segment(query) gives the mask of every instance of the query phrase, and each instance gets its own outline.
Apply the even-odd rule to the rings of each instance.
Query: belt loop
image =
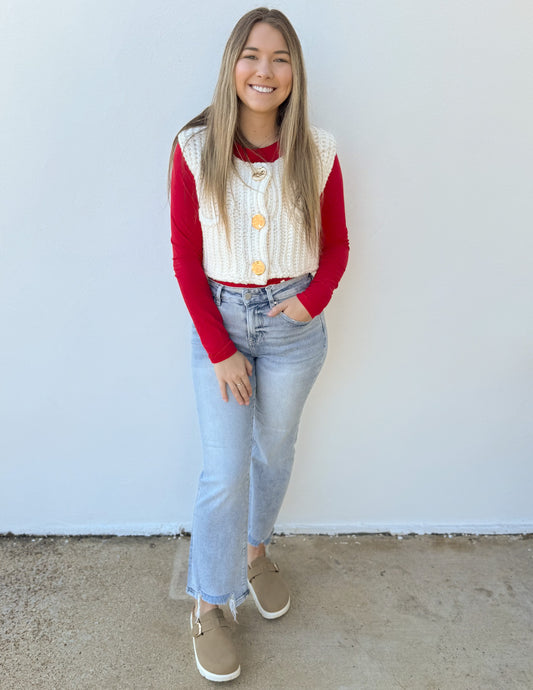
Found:
[[[271,307],[275,306],[277,303],[273,295],[273,290],[274,286],[272,285],[266,285],[264,289],[267,295],[270,306]]]

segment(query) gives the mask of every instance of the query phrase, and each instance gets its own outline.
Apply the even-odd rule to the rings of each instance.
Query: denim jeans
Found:
[[[265,287],[234,288],[209,280],[214,300],[220,311],[226,328],[237,349],[246,356],[253,366],[251,381],[253,391],[249,406],[238,404],[228,390],[230,402],[223,402],[214,369],[194,327],[192,339],[192,367],[203,451],[203,468],[200,476],[194,512],[189,557],[187,593],[213,604],[229,604],[233,615],[249,593],[247,577],[247,542],[256,545],[270,542],[274,527],[290,478],[299,423],[304,404],[326,357],[327,335],[323,313],[308,322],[293,321],[283,313],[273,318],[266,314],[274,305],[305,290],[313,278],[309,275]]]

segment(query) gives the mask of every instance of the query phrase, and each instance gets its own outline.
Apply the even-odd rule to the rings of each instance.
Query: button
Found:
[[[258,167],[260,168],[255,168],[254,167],[252,176],[254,180],[260,180],[264,178],[266,176],[267,172],[266,168],[262,167]]]
[[[257,214],[253,216],[252,221],[252,225],[255,229],[259,230],[263,228],[265,225],[265,219],[261,214]]]
[[[252,263],[252,270],[255,275],[260,275],[264,273],[266,268],[264,263],[259,260]]]
[[[252,295],[252,293],[250,292],[246,292],[244,295],[244,299],[247,301],[251,299]]]

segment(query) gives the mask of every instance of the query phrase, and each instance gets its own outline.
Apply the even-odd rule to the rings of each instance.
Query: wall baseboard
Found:
[[[525,520],[518,522],[438,523],[425,522],[401,523],[367,523],[363,522],[345,523],[281,523],[276,525],[275,534],[291,535],[306,534],[312,535],[317,534],[331,535],[344,534],[371,534],[388,533],[392,535],[457,534],[493,535],[500,534],[533,534],[533,521]],[[145,536],[161,535],[169,536],[191,532],[191,523],[167,522],[169,523],[136,523],[78,524],[52,523],[48,524],[8,525],[0,529],[0,535],[35,536]]]

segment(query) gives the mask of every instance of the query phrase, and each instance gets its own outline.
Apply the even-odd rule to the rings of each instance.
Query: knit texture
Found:
[[[203,267],[207,276],[218,281],[242,284],[266,285],[269,279],[295,277],[317,271],[320,253],[311,251],[307,245],[304,231],[291,216],[290,210],[282,199],[283,157],[271,162],[251,163],[235,158],[236,174],[232,175],[228,188],[226,200],[229,223],[229,246],[226,240],[226,233],[216,208],[204,193],[200,172],[201,154],[205,139],[205,128],[193,128],[180,133],[179,144],[186,162],[195,180],[199,206],[199,219],[202,227],[203,247]],[[319,192],[323,191],[332,168],[336,153],[335,141],[332,134],[312,126],[311,131],[317,145],[319,160]],[[264,227],[257,229],[252,224],[252,218],[260,214],[264,220]],[[254,262],[262,262],[265,271],[258,276],[252,269]]]

